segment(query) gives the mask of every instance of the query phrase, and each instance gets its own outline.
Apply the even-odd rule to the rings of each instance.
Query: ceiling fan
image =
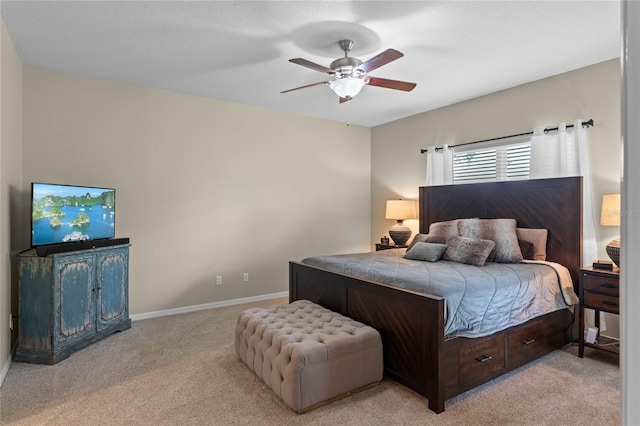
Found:
[[[315,83],[283,91],[284,93],[320,85],[328,85],[340,98],[340,103],[347,102],[359,93],[363,86],[368,85],[410,92],[417,84],[412,83],[375,77],[368,75],[369,72],[404,56],[401,52],[393,49],[388,49],[364,62],[356,58],[347,56],[355,43],[351,40],[341,40],[337,43],[346,55],[342,58],[336,59],[327,67],[315,63],[301,58],[290,59],[290,62],[318,71],[326,73],[332,76],[332,80]]]

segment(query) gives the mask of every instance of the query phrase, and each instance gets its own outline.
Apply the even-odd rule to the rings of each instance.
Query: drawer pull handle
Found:
[[[525,345],[529,345],[535,342],[537,340],[530,338],[528,339],[527,339],[521,342]]]
[[[485,362],[491,360],[492,358],[491,356],[483,355],[474,359],[479,362]]]
[[[618,306],[618,303],[610,301],[603,301],[601,302],[605,305],[615,306]]]
[[[611,284],[601,284],[602,287],[607,288],[617,288],[618,286]]]

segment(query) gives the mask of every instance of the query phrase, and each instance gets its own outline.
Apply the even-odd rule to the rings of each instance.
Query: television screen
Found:
[[[111,238],[115,237],[115,189],[40,183],[32,183],[31,231],[32,235],[32,246],[37,246]]]

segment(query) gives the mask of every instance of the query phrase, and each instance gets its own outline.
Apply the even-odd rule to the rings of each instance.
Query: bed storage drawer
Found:
[[[464,385],[473,381],[479,379],[505,367],[504,334],[500,332],[498,335],[481,341],[471,346],[461,348],[459,354],[459,379],[460,385]]]
[[[525,325],[512,331],[508,336],[508,347],[509,365],[520,365],[536,358],[544,351],[545,344],[544,321],[541,319]]]

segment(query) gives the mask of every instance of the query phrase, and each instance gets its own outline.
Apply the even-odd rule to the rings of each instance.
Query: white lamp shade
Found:
[[[603,197],[600,225],[605,226],[621,226],[621,203],[620,194],[605,194]]]
[[[603,226],[621,226],[621,201],[620,194],[605,194],[603,197],[600,224]],[[614,263],[619,267],[620,265],[620,239],[613,239],[606,247],[606,252]]]
[[[386,205],[386,210],[385,219],[391,219],[398,220],[413,219],[417,217],[416,213],[415,202],[412,200],[387,200]]]
[[[362,79],[354,77],[343,77],[345,78],[336,79],[330,83],[330,88],[339,96],[343,98],[351,98],[357,95],[365,83]]]

